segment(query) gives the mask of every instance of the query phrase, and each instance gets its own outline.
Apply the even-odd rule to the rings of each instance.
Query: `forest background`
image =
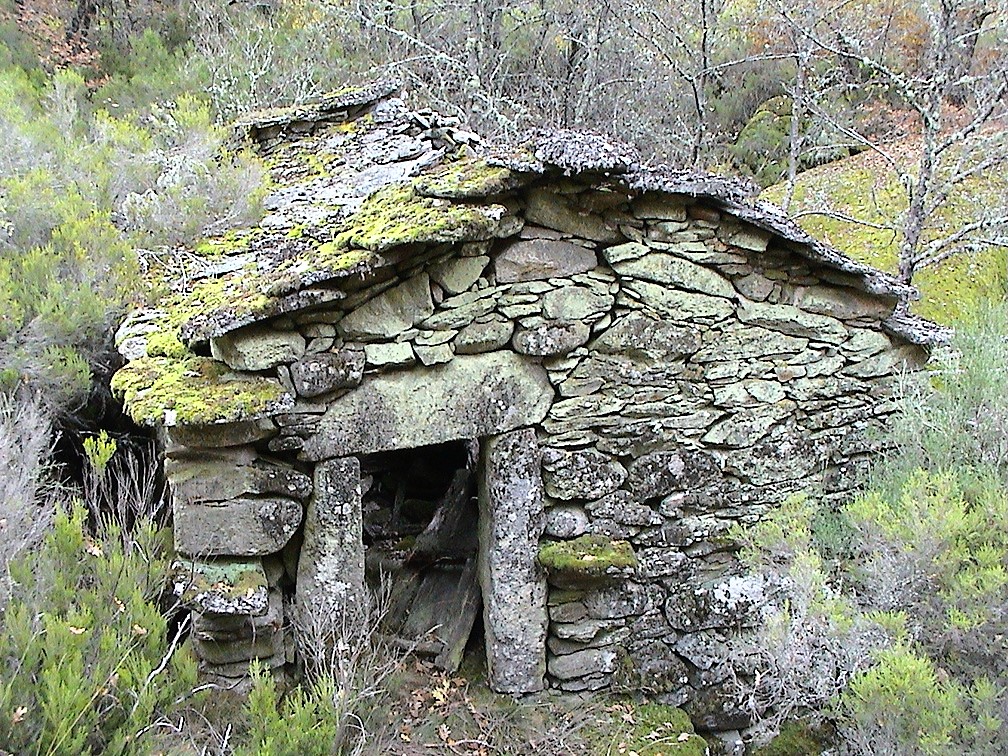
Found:
[[[167,563],[157,486],[108,393],[108,378],[117,365],[111,334],[126,305],[149,298],[205,238],[257,219],[268,180],[259,158],[229,141],[228,122],[246,110],[305,102],[321,92],[393,75],[410,104],[456,116],[488,141],[512,139],[531,127],[602,131],[636,145],[644,160],[742,177],[823,239],[920,287],[922,298],[905,306],[960,329],[959,349],[934,364],[936,391],[906,390],[904,425],[893,430],[892,450],[864,493],[843,512],[820,512],[812,501],[792,502],[762,528],[739,536],[749,563],[781,587],[764,635],[739,652],[740,685],[766,738],[795,721],[857,754],[888,744],[902,753],[1005,753],[1008,734],[1008,678],[1002,653],[1008,616],[1008,531],[1004,487],[1008,472],[1003,300],[1008,276],[1008,141],[1004,130],[1008,87],[1008,12],[1004,0],[609,0],[596,4],[549,0],[1,0],[0,19],[0,561],[5,566],[0,664],[0,748],[54,753],[135,752],[193,708],[193,669],[183,653],[184,627],[164,603]],[[287,700],[290,722],[321,721],[328,748],[358,748],[378,737],[358,709],[325,706],[330,676]],[[293,737],[262,683],[250,702],[262,724]],[[249,726],[244,747],[260,753],[269,732]],[[203,733],[220,750],[237,745],[215,725]],[[919,711],[899,704],[908,695],[921,702]]]

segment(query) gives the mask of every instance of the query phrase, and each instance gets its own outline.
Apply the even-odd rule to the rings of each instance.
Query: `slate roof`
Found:
[[[269,168],[273,188],[265,200],[265,213],[258,225],[205,241],[183,258],[185,267],[167,282],[171,289],[155,309],[136,312],[122,327],[116,341],[126,358],[190,359],[189,346],[267,318],[346,297],[385,268],[400,263],[422,245],[484,240],[513,233],[499,225],[509,217],[507,193],[545,180],[576,177],[631,193],[662,192],[695,197],[772,234],[807,259],[846,274],[852,285],[876,295],[899,299],[913,292],[890,275],[854,260],[806,233],[778,207],[757,199],[749,186],[723,177],[644,165],[632,147],[597,134],[560,130],[530,132],[516,145],[486,145],[457,121],[428,111],[410,111],[396,95],[397,83],[384,81],[367,87],[332,93],[312,104],[249,114],[233,124],[234,140],[254,143]],[[950,331],[913,315],[890,318],[887,330],[913,343],[928,345],[946,342]]]

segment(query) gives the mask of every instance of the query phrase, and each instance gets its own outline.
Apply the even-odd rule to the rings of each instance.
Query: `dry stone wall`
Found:
[[[810,261],[771,235],[690,197],[584,185],[563,179],[508,200],[517,232],[508,239],[424,247],[335,305],[274,319],[213,339],[212,355],[235,370],[273,373],[296,399],[290,410],[260,421],[168,431],[168,475],[174,494],[176,542],[181,554],[179,588],[198,609],[195,628],[199,655],[219,673],[233,673],[253,656],[277,665],[294,660],[289,632],[293,601],[325,578],[311,554],[322,553],[327,566],[360,559],[351,542],[318,531],[328,514],[359,511],[360,480],[335,479],[355,455],[527,429],[537,441],[545,513],[530,532],[543,543],[595,537],[629,547],[629,561],[580,583],[558,569],[548,574],[547,683],[572,692],[618,686],[639,688],[668,703],[685,704],[700,727],[722,730],[746,726],[745,715],[723,695],[725,647],[733,633],[757,620],[762,585],[738,571],[729,530],[734,523],[751,523],[787,496],[803,490],[828,501],[850,489],[889,414],[894,375],[923,359],[922,349],[886,335],[881,324],[895,302],[860,290],[851,276]],[[318,488],[323,485],[352,491],[335,505]]]

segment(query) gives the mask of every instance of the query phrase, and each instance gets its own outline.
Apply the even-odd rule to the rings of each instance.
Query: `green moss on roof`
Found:
[[[420,177],[416,182],[416,188],[419,194],[430,197],[449,198],[482,198],[503,193],[514,188],[520,183],[508,168],[497,166],[492,166],[482,159],[464,158],[450,163],[428,175]]]
[[[499,206],[486,206],[452,202],[444,199],[421,196],[411,183],[390,185],[380,189],[367,198],[358,211],[348,219],[343,230],[334,239],[335,248],[359,248],[379,252],[401,245],[425,243],[446,243],[490,239],[506,209]]]
[[[289,397],[277,380],[249,374],[237,374],[213,359],[191,355],[181,359],[166,357],[143,357],[132,361],[117,372],[112,380],[112,390],[124,403],[130,416],[139,424],[152,425],[163,423],[168,425],[183,424],[202,425],[236,421],[260,417],[284,406]]]

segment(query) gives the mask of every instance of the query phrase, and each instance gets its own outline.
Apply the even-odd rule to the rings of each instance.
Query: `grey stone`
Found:
[[[815,287],[797,287],[794,292],[793,304],[806,311],[843,320],[863,318],[881,320],[892,314],[894,308],[892,302],[851,288],[842,289],[823,286]]]
[[[635,217],[647,220],[665,220],[681,222],[687,220],[687,211],[683,204],[670,196],[656,193],[648,193],[634,200],[632,204],[632,211]]]
[[[395,342],[393,343],[386,343],[364,344],[364,351],[366,364],[377,368],[398,367],[414,364],[415,358],[412,346],[407,342]]]
[[[545,535],[555,538],[566,539],[578,537],[588,531],[589,519],[583,508],[572,505],[557,505],[549,507],[546,511]]]
[[[290,368],[293,383],[298,394],[305,397],[315,397],[337,390],[354,387],[361,382],[365,364],[365,354],[362,348],[344,348],[337,352],[319,354],[306,357],[292,364]]]
[[[566,640],[551,636],[547,639],[547,647],[549,652],[556,656],[572,654],[590,648],[610,647],[624,642],[632,635],[629,627],[623,626],[599,632],[594,638],[586,642]]]
[[[529,428],[491,437],[482,446],[485,485],[480,490],[480,529],[479,576],[483,594],[488,683],[495,691],[503,693],[527,693],[543,689],[546,669],[545,648],[547,625],[547,585],[537,558],[545,518],[540,456],[535,432]]]
[[[264,462],[238,465],[211,459],[194,459],[176,460],[170,459],[165,461],[165,474],[170,484],[173,500],[183,505],[201,501],[225,501],[245,495],[280,495],[297,499],[305,499],[311,493],[311,479],[287,465]]]
[[[638,574],[643,578],[661,578],[674,577],[682,579],[691,577],[688,557],[683,553],[667,547],[637,549],[638,565]]]
[[[311,323],[307,324],[300,329],[303,335],[309,338],[331,338],[336,336],[336,328],[332,323],[322,323]]]
[[[660,525],[663,520],[660,514],[636,500],[631,492],[619,490],[586,505],[587,511],[595,518],[607,519],[620,524],[640,527]]]
[[[422,331],[412,340],[415,345],[420,346],[435,346],[449,342],[455,337],[457,332],[448,328],[447,330]]]
[[[432,267],[429,276],[450,294],[458,294],[469,289],[476,283],[489,263],[489,257],[482,256],[474,257],[459,257],[447,260]]]
[[[847,341],[842,344],[841,349],[848,354],[860,358],[865,358],[892,348],[892,343],[886,335],[880,332],[866,329],[850,329],[850,336]]]
[[[347,340],[359,339],[364,340],[391,339],[413,327],[433,314],[433,303],[431,299],[429,276],[425,273],[420,273],[406,281],[377,295],[346,315],[337,325],[340,334]]]
[[[597,499],[618,489],[627,476],[627,470],[617,461],[595,450],[586,450],[568,451],[550,448],[545,451],[543,457],[543,479],[547,494],[552,497],[565,500],[578,499]]]
[[[630,312],[617,317],[609,328],[591,343],[591,348],[603,354],[620,355],[650,359],[669,358],[693,353],[701,347],[701,339],[698,330],[688,325],[677,324],[655,319],[639,312]]]
[[[751,226],[723,224],[720,235],[726,243],[739,248],[759,252],[765,252],[772,234]]]
[[[583,603],[578,601],[571,601],[565,603],[548,606],[548,612],[550,621],[556,623],[568,623],[575,622],[587,618],[587,610]]]
[[[430,346],[422,346],[418,345],[414,346],[414,351],[421,364],[425,366],[430,366],[448,362],[453,359],[454,353],[450,345],[446,343]]]
[[[273,422],[267,419],[261,419],[227,423],[220,423],[208,425],[176,425],[167,429],[167,441],[169,448],[166,453],[174,454],[181,450],[176,447],[214,448],[227,447],[237,447],[263,440],[276,435],[277,429]]]
[[[336,640],[342,628],[351,627],[358,621],[366,600],[364,582],[364,548],[362,538],[361,484],[359,460],[351,458],[322,460],[315,468],[314,490],[305,518],[304,537],[297,568],[297,609],[302,627],[321,633],[323,638]]]
[[[268,610],[262,617],[240,616],[226,616],[219,620],[217,615],[194,613],[192,639],[194,651],[200,659],[211,664],[230,664],[258,659],[266,659],[282,652],[284,642],[282,600],[280,591],[270,590],[268,597]]]
[[[679,287],[714,296],[733,299],[737,296],[736,291],[727,280],[714,271],[707,268],[668,254],[653,252],[640,258],[613,264],[614,269],[621,274],[671,286]]]
[[[732,324],[721,333],[712,335],[711,342],[694,355],[693,361],[698,363],[715,362],[725,362],[794,355],[802,352],[808,347],[808,340],[787,335],[778,331],[765,329],[754,325],[750,326]]]
[[[242,497],[223,502],[211,501],[173,502],[174,537],[176,549],[181,553],[193,556],[248,556],[269,554],[280,550],[301,524],[303,509],[301,503],[291,499],[278,497]]]
[[[233,369],[244,371],[261,371],[271,369],[282,363],[292,362],[305,353],[306,343],[302,335],[294,331],[286,331],[274,330],[270,325],[252,325],[210,340],[211,353],[214,358],[223,362]]]
[[[647,254],[652,250],[647,246],[638,242],[628,242],[605,248],[602,254],[606,261],[612,265],[621,262],[629,260],[634,260]]]
[[[528,222],[554,229],[570,235],[599,242],[613,243],[620,241],[623,237],[615,222],[610,219],[584,212],[581,208],[576,206],[577,200],[545,189],[535,189],[528,193],[525,215]]]
[[[765,301],[771,294],[774,290],[775,282],[759,273],[755,272],[734,279],[734,285],[739,292],[748,299],[752,301]]]
[[[848,333],[843,323],[832,317],[810,313],[792,305],[745,301],[739,309],[738,316],[742,322],[759,326],[792,336],[803,337],[834,344],[839,344],[848,338]]]
[[[659,640],[648,640],[641,643],[633,644],[629,652],[632,664],[632,671],[629,687],[649,695],[655,695],[676,692],[689,684],[689,674],[686,666],[665,643]]]
[[[611,309],[614,302],[613,295],[582,286],[566,286],[546,293],[542,298],[542,312],[547,319],[560,320],[583,320],[595,317]]]
[[[478,321],[470,324],[461,329],[455,339],[455,350],[457,354],[478,354],[493,351],[501,348],[509,342],[514,331],[514,324],[510,321],[497,316],[485,321]]]
[[[509,352],[496,352],[483,355],[461,356],[444,365],[376,376],[331,402],[319,425],[318,433],[306,441],[302,456],[309,460],[402,448],[411,448],[453,440],[477,438],[540,422],[548,411],[553,397],[553,389],[543,368]]]
[[[625,626],[621,619],[603,619],[587,617],[587,618],[570,621],[557,620],[551,625],[550,630],[557,638],[584,643],[589,643],[602,632],[606,632]]]
[[[497,282],[501,284],[540,280],[556,277],[565,277],[592,270],[597,264],[596,254],[591,250],[579,245],[568,242],[543,239],[515,241],[504,248],[495,258],[494,262]]]
[[[534,356],[549,356],[567,354],[587,342],[590,336],[590,327],[585,322],[573,322],[551,321],[532,328],[518,330],[514,337],[514,347],[519,353]]]
[[[683,483],[686,466],[681,454],[677,452],[663,451],[644,455],[635,460],[629,467],[629,488],[640,502],[663,496],[680,487]]]
[[[565,680],[599,674],[608,675],[615,671],[618,655],[614,646],[606,648],[591,648],[560,656],[551,656],[548,663],[548,670],[550,675],[558,679]]]
[[[797,406],[793,401],[784,400],[771,405],[761,405],[755,408],[743,409],[737,411],[711,428],[702,438],[704,443],[739,448],[750,447],[762,438],[777,423],[790,416]]]
[[[585,595],[584,601],[590,616],[599,619],[614,619],[642,615],[650,612],[659,607],[663,594],[660,586],[642,584],[628,580],[615,585],[591,591]]]
[[[734,306],[728,299],[673,289],[655,283],[634,280],[625,282],[623,290],[635,293],[643,303],[652,308],[658,313],[671,319],[687,323],[712,323],[724,320],[733,314]]]
[[[678,630],[692,632],[711,629],[722,629],[729,630],[750,625],[758,619],[758,609],[765,600],[764,594],[765,586],[763,579],[755,575],[732,575],[706,586],[680,584],[671,588],[665,604],[665,615],[671,625]]]

